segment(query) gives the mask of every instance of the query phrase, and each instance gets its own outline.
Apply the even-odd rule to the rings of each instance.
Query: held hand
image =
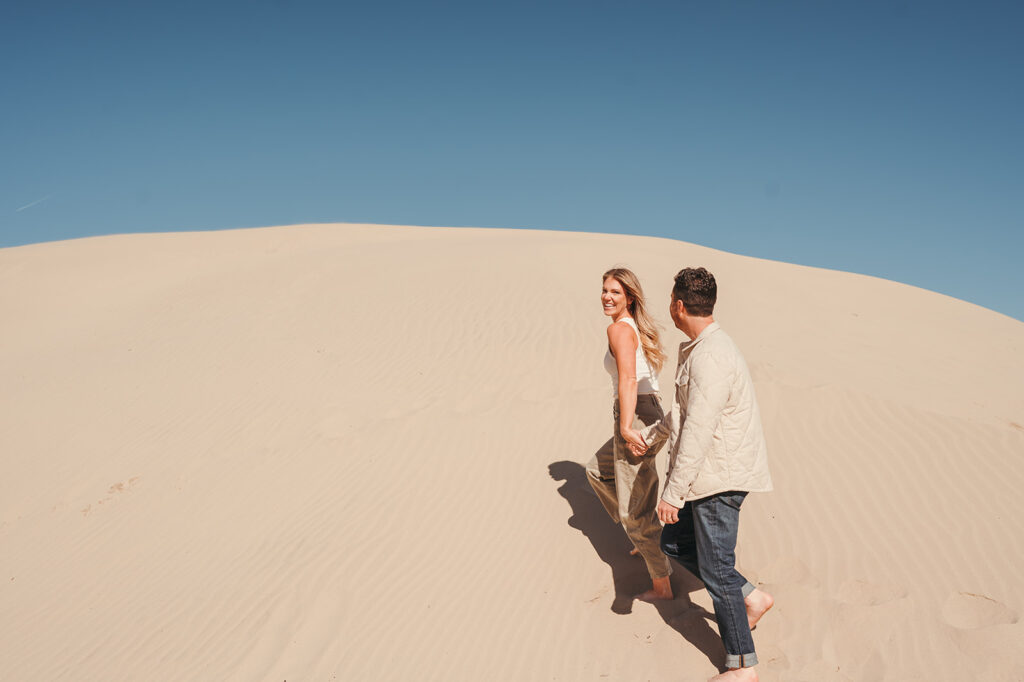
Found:
[[[657,509],[657,515],[661,522],[666,525],[670,525],[678,522],[679,519],[678,514],[680,508],[678,508],[662,500],[660,500]]]
[[[641,456],[646,453],[648,447],[638,430],[625,428],[621,429],[622,435],[634,455]]]

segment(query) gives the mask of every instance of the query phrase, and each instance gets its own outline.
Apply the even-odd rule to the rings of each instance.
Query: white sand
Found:
[[[613,680],[702,680],[715,673],[723,655],[705,591],[680,569],[674,578],[679,600],[658,608],[626,598],[646,585],[646,572],[586,488],[580,465],[610,436],[610,386],[601,366],[606,320],[599,305],[600,272],[619,263],[637,270],[663,326],[671,360],[661,380],[667,387],[680,335],[665,314],[673,273],[687,265],[706,265],[720,280],[718,319],[740,345],[754,373],[768,437],[775,493],[750,496],[742,514],[739,567],[778,599],[755,634],[762,680],[1024,680],[1024,588],[1024,324],[965,302],[879,279],[744,258],[665,239],[528,231],[317,225],[211,233],[118,236],[0,249],[0,678],[7,680]]]

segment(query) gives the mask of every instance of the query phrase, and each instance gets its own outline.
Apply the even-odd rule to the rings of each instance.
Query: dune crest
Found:
[[[0,414],[0,599],[1,677],[14,680],[476,680],[705,680],[723,658],[706,592],[680,569],[674,579],[678,600],[657,607],[627,599],[648,577],[588,490],[580,466],[610,435],[610,388],[601,366],[606,321],[598,304],[601,272],[625,264],[639,273],[670,352],[661,385],[669,386],[679,334],[667,319],[668,292],[677,269],[704,264],[720,281],[717,318],[741,347],[752,369],[768,438],[775,493],[751,496],[745,505],[738,553],[741,570],[775,594],[776,606],[755,631],[762,680],[1007,680],[1024,678],[1019,566],[1024,564],[1024,426],[1024,324],[977,306],[890,281],[747,258],[665,239],[557,232],[346,225],[295,226],[209,233],[124,235],[0,249]]]

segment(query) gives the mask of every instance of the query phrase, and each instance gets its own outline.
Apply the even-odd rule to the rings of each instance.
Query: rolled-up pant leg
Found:
[[[655,450],[642,457],[634,457],[619,430],[619,411],[617,400],[614,409],[614,435],[611,441],[595,455],[587,467],[588,480],[612,519],[621,523],[631,541],[645,561],[651,578],[662,578],[671,574],[671,567],[660,547],[661,526],[656,514],[658,498],[658,477],[655,465]],[[648,425],[660,419],[663,414],[657,398],[651,394],[638,396],[636,418],[639,424]]]

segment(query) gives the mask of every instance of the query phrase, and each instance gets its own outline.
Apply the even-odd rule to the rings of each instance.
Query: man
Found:
[[[680,344],[672,405],[664,419],[640,431],[648,449],[667,439],[669,466],[666,485],[656,511],[664,525],[660,548],[703,581],[711,597],[726,653],[725,672],[712,679],[718,682],[745,682],[758,680],[754,666],[758,663],[750,630],[773,604],[772,596],[756,588],[734,569],[739,510],[747,493],[772,490],[758,406],[748,368],[736,345],[711,317],[718,294],[714,276],[703,268],[686,268],[676,275],[669,310],[675,326],[691,340]],[[646,449],[634,445],[637,455]]]

